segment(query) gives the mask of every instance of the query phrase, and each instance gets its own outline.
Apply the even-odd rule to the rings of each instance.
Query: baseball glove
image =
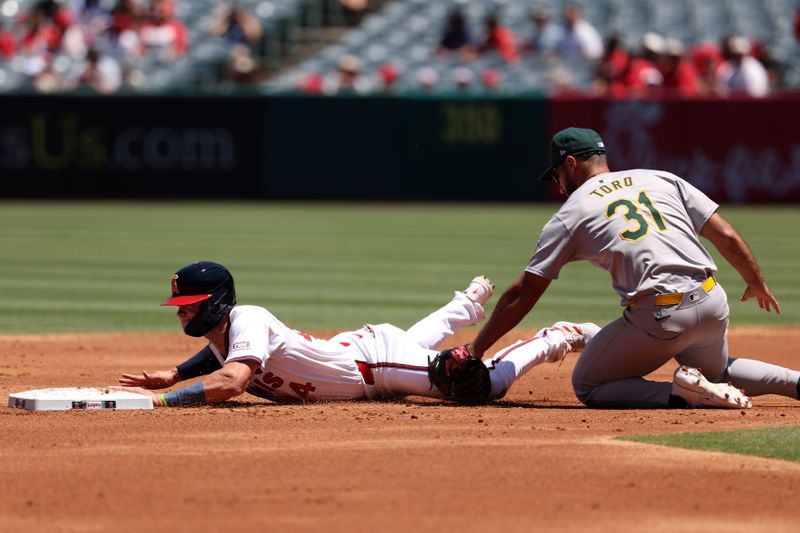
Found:
[[[479,404],[488,402],[491,389],[491,382],[488,369],[482,361],[471,354],[468,345],[464,345],[445,350],[436,355],[428,364],[428,376],[431,383],[449,399],[464,404]]]

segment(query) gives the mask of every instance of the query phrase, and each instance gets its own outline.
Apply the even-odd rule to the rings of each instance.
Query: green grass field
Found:
[[[686,433],[663,435],[631,436],[618,437],[622,440],[699,450],[714,451],[788,460],[793,461],[800,461],[800,448],[797,443],[800,442],[800,426],[785,427],[750,430],[698,433]]]
[[[453,290],[461,290],[474,275],[485,273],[497,283],[499,291],[520,275],[535,247],[540,229],[558,206],[554,205],[442,204],[376,204],[189,202],[0,202],[0,247],[4,254],[0,266],[0,333],[123,331],[176,331],[175,310],[157,306],[168,296],[171,273],[183,265],[203,258],[228,265],[236,278],[239,303],[264,305],[293,327],[338,329],[385,321],[404,327],[448,300]],[[783,325],[800,323],[800,287],[796,281],[800,254],[800,211],[795,207],[725,207],[721,212],[737,226],[756,253],[784,310],[780,316],[761,312],[755,303],[737,302],[745,286],[734,270],[715,255],[721,270],[718,278],[730,293],[733,325],[756,324]],[[585,263],[568,265],[523,326],[530,327],[545,325],[561,319],[605,323],[620,316],[619,299],[611,289],[608,274]]]

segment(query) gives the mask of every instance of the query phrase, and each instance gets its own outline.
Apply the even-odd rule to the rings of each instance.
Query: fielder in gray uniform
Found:
[[[741,300],[756,299],[762,310],[781,312],[752,253],[734,228],[717,211],[719,206],[686,181],[669,172],[641,169],[611,172],[606,161],[606,148],[600,136],[591,129],[569,128],[556,133],[550,144],[550,166],[539,179],[556,181],[567,200],[543,228],[535,252],[523,275],[504,292],[492,315],[475,340],[472,350],[478,358],[530,311],[566,262],[585,260],[609,272],[624,309],[622,317],[603,328],[588,344],[576,364],[572,379],[576,396],[589,407],[751,407],[749,396],[776,394],[798,399],[800,373],[753,359],[729,358],[727,336],[729,310],[725,291],[712,276],[718,268],[697,237],[707,238],[748,284]],[[642,378],[674,358],[680,363],[672,383],[648,381]]]

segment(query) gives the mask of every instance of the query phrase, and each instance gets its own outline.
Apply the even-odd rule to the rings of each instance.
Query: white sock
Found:
[[[453,334],[459,328],[476,324],[485,317],[484,307],[470,299],[461,291],[455,293],[453,299],[446,305],[430,314],[409,328],[406,332],[421,346],[427,349],[438,350],[442,342]]]
[[[545,328],[537,333],[534,337],[519,341],[500,351],[493,357],[485,362],[490,371],[492,385],[491,398],[500,398],[505,395],[508,390],[515,381],[539,364],[558,361],[564,357],[570,347],[561,331],[553,329]]]

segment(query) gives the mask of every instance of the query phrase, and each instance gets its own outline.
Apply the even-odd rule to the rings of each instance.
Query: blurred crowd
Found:
[[[722,96],[736,95],[756,97],[763,97],[781,87],[781,69],[765,47],[742,36],[726,36],[721,43],[697,43],[686,48],[678,41],[652,32],[644,35],[641,46],[634,53],[621,47],[616,36],[609,39],[605,53],[599,64],[592,89],[593,94],[621,97],[673,96],[694,97],[712,94]]]
[[[40,92],[86,91],[107,94],[126,88],[139,89],[148,86],[148,73],[158,68],[168,69],[190,51],[190,28],[177,16],[178,8],[177,0],[37,0],[27,9],[21,10],[15,0],[3,2],[0,32],[0,55],[5,71],[21,75],[24,79],[22,86]],[[262,22],[238,4],[220,2],[216,6],[208,28],[203,28],[203,33],[228,45],[229,55],[224,76],[233,81],[249,82],[258,70],[252,49],[262,36]]]
[[[430,90],[443,87],[461,89],[475,87],[485,90],[504,89],[504,76],[515,70],[536,69],[546,71],[544,82],[550,95],[577,94],[618,98],[675,96],[688,98],[709,95],[762,97],[784,89],[782,66],[763,43],[744,35],[729,35],[716,42],[684,43],[671,37],[648,31],[638,43],[625,43],[617,36],[602,37],[600,31],[584,18],[579,6],[567,3],[558,18],[541,5],[531,8],[529,32],[519,36],[502,23],[501,12],[487,13],[478,32],[473,29],[458,4],[447,15],[431,63],[406,72],[390,60],[370,72],[364,70],[357,55],[349,53],[340,59],[338,71],[329,75],[313,72],[298,80],[297,89],[308,93],[331,94],[351,93],[362,94],[392,90],[399,84]],[[800,7],[794,15],[795,34],[800,42]],[[576,79],[575,71],[588,72],[589,79]],[[498,61],[481,61],[492,57]]]
[[[26,77],[28,86],[39,92],[53,92],[83,88],[100,93],[113,93],[125,84],[136,86],[142,84],[141,73],[134,66],[144,57],[152,57],[164,62],[173,61],[185,53],[189,44],[187,27],[175,17],[175,0],[151,0],[146,3],[135,0],[74,0],[70,1],[38,0],[27,10],[15,12],[16,4],[4,3],[4,15],[7,22],[0,35],[0,48],[4,61]]]
[[[503,22],[502,11],[488,12],[475,28],[457,3],[443,21],[440,36],[425,64],[409,67],[390,58],[379,65],[364,62],[358,50],[340,56],[335,72],[304,72],[296,82],[296,89],[311,94],[366,94],[415,88],[427,91],[455,89],[498,90],[527,88],[555,95],[564,93],[615,97],[738,95],[762,97],[784,89],[783,65],[775,59],[767,45],[746,35],[729,35],[717,42],[688,43],[649,31],[637,44],[612,35],[605,38],[584,16],[579,6],[567,3],[559,14],[539,5],[531,8],[528,29],[514,31]],[[225,54],[214,80],[256,85],[266,80],[262,51],[265,35],[263,21],[236,0],[216,2],[200,28],[189,28],[179,15],[178,0],[35,0],[21,8],[18,0],[0,1],[0,87],[6,79],[23,80],[13,87],[27,87],[38,92],[88,91],[106,94],[125,89],[147,88],[153,69],[170,69],[206,41],[219,43]],[[368,7],[378,9],[386,0],[337,0],[353,24],[359,24]],[[794,30],[800,42],[800,7],[794,14]],[[541,78],[521,78],[519,72],[542,72]],[[191,0],[182,0],[182,8],[192,8]],[[199,42],[190,44],[190,33]]]

